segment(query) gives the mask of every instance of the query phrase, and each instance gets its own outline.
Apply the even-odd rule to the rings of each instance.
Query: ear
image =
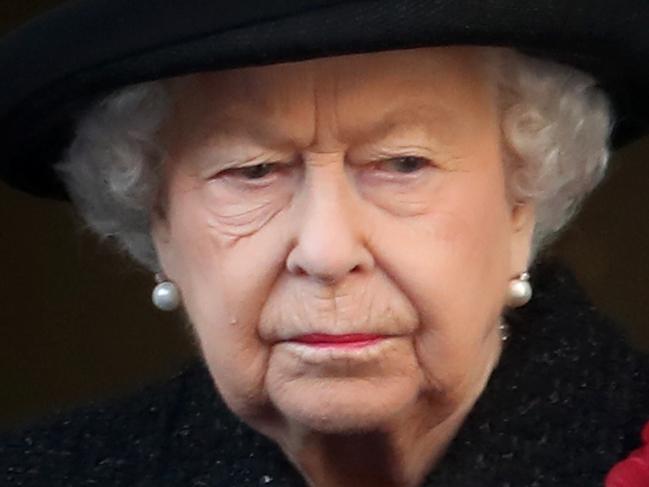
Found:
[[[531,202],[525,202],[523,203],[517,203],[512,206],[511,215],[511,264],[510,273],[512,277],[519,275],[528,269],[532,248],[532,240],[536,221],[535,208]]]
[[[164,215],[157,211],[153,211],[151,219],[150,232],[161,270],[168,278],[173,279],[175,266],[175,260],[173,248],[171,227],[169,221]]]

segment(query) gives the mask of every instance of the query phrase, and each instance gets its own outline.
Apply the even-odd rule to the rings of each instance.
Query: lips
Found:
[[[294,338],[290,341],[317,347],[361,347],[372,344],[386,337],[385,336],[376,334],[363,334],[359,333],[338,335],[323,334],[318,333],[312,334],[302,335]]]

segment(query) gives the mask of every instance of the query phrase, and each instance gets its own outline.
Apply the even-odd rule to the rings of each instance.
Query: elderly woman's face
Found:
[[[370,429],[426,409],[432,426],[473,405],[500,353],[499,321],[509,280],[526,268],[532,223],[526,208],[508,204],[495,99],[476,48],[438,48],[353,56],[189,76],[171,81],[176,109],[162,135],[168,152],[166,218],[154,220],[154,238],[164,272],[177,284],[217,388],[233,410],[266,432],[291,422],[322,431]]]

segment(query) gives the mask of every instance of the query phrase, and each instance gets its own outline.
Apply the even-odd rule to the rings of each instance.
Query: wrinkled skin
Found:
[[[214,383],[231,409],[255,428],[274,439],[312,485],[416,485],[444,451],[482,390],[502,350],[498,327],[509,281],[527,268],[534,213],[530,204],[512,205],[507,197],[496,98],[477,47],[448,47],[359,55],[187,76],[168,82],[175,101],[173,115],[161,134],[169,155],[166,166],[166,214],[155,218],[151,229],[164,273],[178,286]],[[378,344],[356,349],[340,347],[325,354],[311,346],[297,347],[289,339],[313,332],[331,334],[370,333],[385,337]]]

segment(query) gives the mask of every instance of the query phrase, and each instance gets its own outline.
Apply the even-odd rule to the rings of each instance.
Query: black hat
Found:
[[[333,55],[425,46],[458,44],[513,46],[529,54],[567,63],[594,75],[612,100],[616,116],[612,144],[618,148],[649,131],[649,0],[170,0],[76,0],[49,12],[0,40],[0,177],[14,187],[45,197],[66,198],[65,191],[52,169],[71,140],[76,120],[96,98],[125,85],[192,72],[301,60]]]

